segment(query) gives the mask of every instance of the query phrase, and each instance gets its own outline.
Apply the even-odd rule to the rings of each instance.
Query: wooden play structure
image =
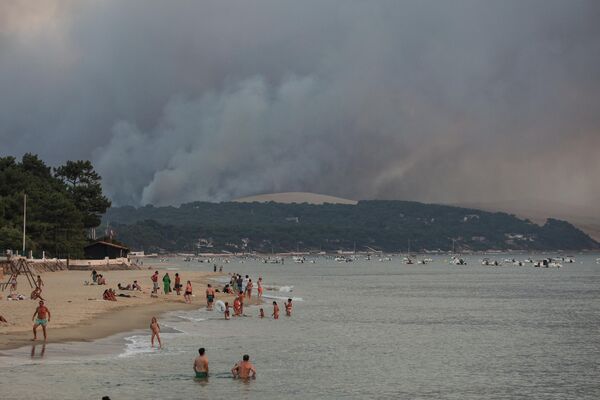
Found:
[[[25,276],[31,288],[36,287],[36,281],[30,266],[25,257],[12,257],[0,264],[2,268],[5,281],[0,281],[0,291],[4,291],[11,286],[12,282],[17,280],[20,275]]]

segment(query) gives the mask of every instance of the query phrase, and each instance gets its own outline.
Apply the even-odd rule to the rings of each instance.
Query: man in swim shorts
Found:
[[[51,315],[49,309],[44,305],[44,301],[40,301],[38,306],[32,317],[32,321],[34,321],[33,330],[33,334],[34,336],[32,340],[34,342],[37,338],[37,330],[38,326],[42,326],[43,333],[45,342],[47,338],[46,327],[47,323],[50,322]]]
[[[210,283],[209,285],[208,283],[206,291],[207,307],[208,310],[212,310],[215,296],[215,292]]]
[[[196,378],[208,378],[208,374],[209,370],[208,365],[208,359],[205,354],[205,349],[200,347],[199,352],[199,356],[195,359],[194,364],[194,369]]]
[[[252,363],[249,360],[249,355],[243,355],[243,360],[235,364],[231,371],[234,378],[247,379],[252,378],[256,378],[256,370]]]

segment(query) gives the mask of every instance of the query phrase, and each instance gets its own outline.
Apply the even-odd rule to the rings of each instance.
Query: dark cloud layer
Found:
[[[0,3],[0,155],[35,152],[55,164],[72,158],[91,158],[104,177],[106,190],[117,204],[174,204],[194,200],[225,200],[249,194],[284,191],[310,191],[354,198],[392,198],[442,202],[530,201],[540,199],[596,210],[600,194],[600,10],[598,1],[338,1],[48,1],[16,1]]]

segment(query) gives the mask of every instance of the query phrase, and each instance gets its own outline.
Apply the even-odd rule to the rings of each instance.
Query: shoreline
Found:
[[[85,286],[82,281],[90,275],[88,271],[66,271],[48,272],[41,274],[45,284],[42,294],[51,313],[51,321],[48,325],[48,339],[45,343],[89,342],[132,330],[148,328],[152,316],[159,316],[170,311],[199,309],[205,307],[204,290],[207,284],[223,274],[199,271],[195,272],[181,271],[182,281],[191,280],[195,294],[191,304],[185,303],[183,296],[161,294],[157,297],[151,297],[148,283],[150,275],[148,270],[110,271],[105,273],[109,284],[105,286]],[[33,336],[31,318],[38,301],[27,300],[17,301],[7,301],[2,298],[0,305],[0,313],[9,320],[9,324],[0,324],[0,357],[2,351],[13,350],[27,345],[44,343],[42,329],[38,328],[36,342],[30,340]],[[130,282],[135,279],[142,282],[143,292],[119,291],[116,292],[131,294],[131,298],[119,298],[116,302],[101,300],[103,291],[107,288],[115,287],[117,282]],[[217,293],[216,300],[231,301],[231,295]],[[30,290],[24,282],[20,282],[22,292]]]
[[[33,334],[31,330],[7,333],[0,335],[0,357],[3,351],[12,350],[34,344],[38,345],[74,342],[90,342],[129,331],[148,328],[152,316],[161,316],[168,312],[173,311],[199,308],[199,304],[190,304],[169,301],[158,303],[130,306],[126,305],[121,308],[101,313],[75,325],[52,329],[50,324],[48,330],[48,340],[44,343],[41,328],[38,329],[38,341],[30,341]]]

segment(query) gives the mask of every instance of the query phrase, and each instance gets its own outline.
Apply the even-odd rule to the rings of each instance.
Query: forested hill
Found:
[[[234,202],[219,203],[197,202],[184,204],[179,207],[128,207],[110,208],[103,219],[117,233],[117,238],[134,248],[149,251],[257,251],[262,252],[304,250],[319,250],[330,251],[345,249],[365,250],[369,248],[386,251],[406,251],[410,240],[411,251],[432,250],[451,250],[454,241],[456,250],[579,250],[600,248],[600,244],[567,222],[551,219],[541,226],[505,213],[495,213],[472,209],[403,201],[360,201],[357,205],[325,204],[238,203]]]

